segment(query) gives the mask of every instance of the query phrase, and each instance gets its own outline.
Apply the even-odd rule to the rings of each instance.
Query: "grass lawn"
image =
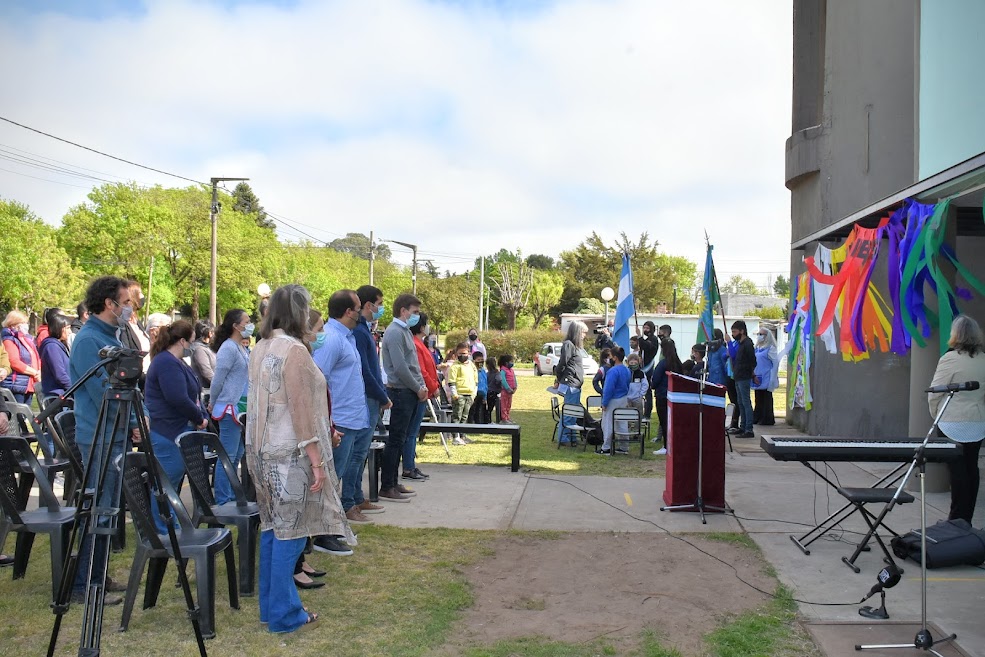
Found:
[[[602,456],[595,454],[591,446],[586,451],[581,448],[559,447],[552,440],[554,425],[550,409],[551,394],[545,388],[553,383],[553,379],[546,377],[521,376],[512,407],[511,418],[521,426],[521,468],[526,471],[561,474],[572,474],[632,477],[664,475],[665,457],[651,455],[655,446],[648,442],[641,460],[638,455],[638,448],[630,448],[631,455]],[[447,456],[436,435],[430,435],[418,446],[417,459],[422,463],[476,464],[508,467],[510,462],[510,441],[508,437],[475,435],[469,436],[476,442],[467,446],[449,446],[451,457]]]

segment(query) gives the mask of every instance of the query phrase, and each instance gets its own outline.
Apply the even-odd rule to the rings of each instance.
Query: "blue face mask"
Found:
[[[420,319],[420,315],[415,313],[410,316],[407,321],[408,327],[414,327],[419,323]]]
[[[373,320],[377,320],[381,319],[384,313],[384,309],[382,305],[380,305],[373,314]]]
[[[311,343],[312,351],[318,350],[320,348],[324,345],[326,338],[326,332],[320,332],[316,334],[315,340]]]

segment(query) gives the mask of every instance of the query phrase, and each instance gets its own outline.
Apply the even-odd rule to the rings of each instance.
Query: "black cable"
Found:
[[[566,484],[613,509],[614,509],[635,520],[653,525],[670,537],[686,544],[690,547],[732,569],[735,576],[740,582],[770,598],[777,599],[775,594],[762,589],[742,577],[734,566],[726,561],[710,553],[684,538],[680,537],[664,527],[650,520],[638,517],[611,503],[598,497],[584,489],[568,481],[554,478],[535,475],[528,475],[529,478],[556,482]],[[854,606],[860,603],[855,601],[834,603],[830,602],[820,602],[800,600],[792,597],[791,600],[800,604],[805,604],[817,606]]]

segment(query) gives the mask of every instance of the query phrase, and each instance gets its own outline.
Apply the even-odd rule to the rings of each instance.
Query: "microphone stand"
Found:
[[[940,657],[944,657],[932,647],[937,645],[954,641],[958,636],[954,633],[936,641],[927,627],[927,593],[926,536],[927,532],[925,476],[926,465],[925,450],[956,390],[951,389],[947,394],[923,441],[915,450],[913,459],[907,471],[900,482],[897,494],[887,507],[886,513],[892,506],[909,479],[914,470],[918,468],[918,477],[920,485],[921,511],[921,625],[912,643],[902,644],[864,645],[856,644],[855,650],[921,649]]]
[[[695,510],[699,512],[703,524],[707,524],[705,513],[706,509],[723,513],[735,513],[734,509],[727,506],[723,507],[708,505],[704,504],[703,491],[703,439],[704,393],[707,377],[707,366],[700,374],[698,403],[699,409],[698,457],[697,492],[695,503],[689,504],[665,506],[661,507],[660,511]],[[669,438],[669,430],[667,434]]]

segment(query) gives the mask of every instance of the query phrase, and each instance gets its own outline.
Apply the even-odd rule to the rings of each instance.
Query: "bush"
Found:
[[[486,348],[488,358],[497,358],[503,354],[511,354],[519,362],[531,362],[535,353],[539,352],[545,342],[561,342],[563,337],[559,330],[543,329],[521,329],[514,331],[507,331],[493,330],[480,332],[480,338]],[[445,350],[453,348],[460,342],[467,341],[467,331],[453,330],[445,334]]]

